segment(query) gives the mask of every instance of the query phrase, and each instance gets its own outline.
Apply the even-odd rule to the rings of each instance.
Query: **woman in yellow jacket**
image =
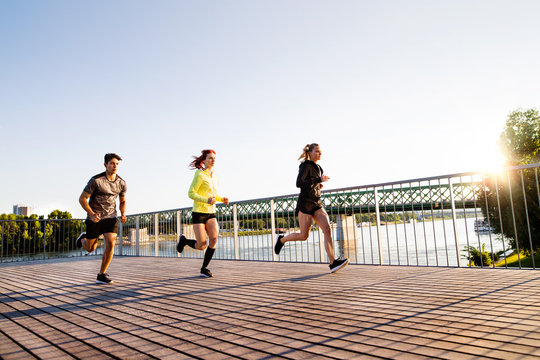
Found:
[[[203,150],[199,157],[194,156],[194,160],[190,164],[191,168],[196,169],[192,183],[189,189],[188,195],[194,202],[192,214],[193,224],[193,228],[196,240],[187,239],[182,233],[177,244],[177,251],[181,254],[186,245],[199,250],[206,250],[200,274],[201,277],[212,277],[212,274],[207,267],[211,260],[216,247],[219,230],[219,226],[215,214],[215,205],[216,201],[222,202],[228,205],[229,201],[228,198],[218,196],[216,190],[217,182],[217,178],[213,170],[215,163],[216,155],[213,150]]]

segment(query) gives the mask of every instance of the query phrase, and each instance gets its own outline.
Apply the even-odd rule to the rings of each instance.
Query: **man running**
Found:
[[[92,177],[87,184],[79,198],[79,202],[88,215],[85,222],[86,226],[86,231],[81,234],[76,241],[77,248],[83,248],[90,253],[94,251],[97,247],[97,240],[99,236],[103,234],[105,241],[105,249],[103,253],[101,267],[96,279],[96,283],[103,284],[109,284],[113,283],[106,271],[113,257],[114,251],[114,247],[118,231],[118,223],[116,207],[116,199],[118,196],[120,201],[119,206],[121,214],[121,222],[125,224],[126,220],[125,212],[126,210],[126,203],[125,194],[127,190],[126,182],[120,176],[116,174],[121,158],[119,155],[112,153],[106,153],[104,159],[105,172],[99,174]]]

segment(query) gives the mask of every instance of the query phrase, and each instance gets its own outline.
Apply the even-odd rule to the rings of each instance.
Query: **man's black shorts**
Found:
[[[86,228],[86,239],[96,239],[101,235],[107,233],[118,233],[118,218],[105,218],[107,219],[102,219],[96,223],[88,219],[85,220]]]
[[[192,212],[192,223],[195,224],[206,224],[207,221],[213,218],[217,218],[216,217],[214,213],[206,213]]]

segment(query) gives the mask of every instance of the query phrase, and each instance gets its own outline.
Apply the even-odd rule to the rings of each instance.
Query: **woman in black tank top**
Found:
[[[334,272],[347,265],[350,259],[335,259],[333,241],[328,216],[323,207],[321,201],[321,192],[322,182],[327,182],[330,178],[323,174],[323,169],[316,163],[320,160],[322,153],[318,144],[313,143],[306,145],[301,156],[298,158],[303,160],[300,165],[296,185],[301,189],[299,195],[295,212],[298,217],[301,232],[288,234],[287,236],[279,235],[274,248],[275,253],[279,254],[286,241],[304,241],[308,239],[313,219],[317,224],[324,235],[325,248],[330,265],[330,271]]]

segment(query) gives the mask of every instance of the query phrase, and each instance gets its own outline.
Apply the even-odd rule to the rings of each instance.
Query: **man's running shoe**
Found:
[[[96,283],[101,284],[110,284],[115,283],[107,276],[109,275],[105,273],[103,274],[98,274],[97,276]]]
[[[284,245],[284,243],[280,240],[285,236],[283,235],[279,235],[276,242],[274,249],[275,254],[278,256],[281,250]]]
[[[213,276],[211,272],[208,268],[201,268],[200,276],[206,278],[214,277]]]
[[[182,253],[184,248],[186,244],[186,237],[182,234],[179,239],[176,246],[178,253]]]
[[[332,264],[329,265],[329,266],[331,273],[333,273],[344,267],[349,263],[349,259],[347,258],[345,259],[335,259]]]
[[[77,238],[75,243],[76,247],[80,249],[82,246],[82,239],[86,237],[86,232],[84,232],[80,234],[78,238]]]

